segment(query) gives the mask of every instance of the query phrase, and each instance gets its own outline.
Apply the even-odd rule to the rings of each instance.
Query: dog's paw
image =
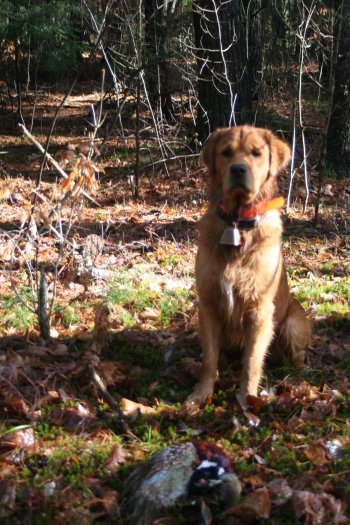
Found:
[[[179,415],[188,415],[193,416],[199,413],[201,409],[201,408],[200,404],[193,401],[189,401],[188,398],[181,406],[179,410]]]
[[[306,364],[306,352],[302,351],[303,352],[295,353],[292,357],[292,361],[294,365],[297,370],[301,370],[305,368]]]
[[[241,407],[243,411],[247,411],[249,407],[247,401],[247,396],[239,392],[239,393],[236,394],[236,398]]]
[[[211,403],[212,399],[213,388],[211,388],[206,385],[198,384],[194,391],[190,395],[183,404],[180,409],[180,412],[186,412],[192,414],[198,411],[202,407]]]

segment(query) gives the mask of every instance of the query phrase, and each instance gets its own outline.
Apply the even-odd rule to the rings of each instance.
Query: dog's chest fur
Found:
[[[250,250],[249,248],[240,252],[227,257],[226,263],[222,272],[220,284],[225,312],[228,318],[236,317],[239,319],[241,310],[247,311],[247,309],[254,308],[259,302],[261,297],[265,297],[269,290],[275,288],[275,281],[279,279],[279,270],[281,259],[280,248],[277,243],[271,246],[261,245],[259,249]],[[256,278],[257,272],[259,268],[259,279]]]
[[[199,229],[201,241],[197,255],[196,264],[196,279],[199,296],[210,297],[227,321],[232,320],[236,326],[241,324],[243,313],[257,307],[261,298],[269,295],[269,291],[276,288],[276,280],[279,280],[281,261],[280,246],[280,240],[282,228],[278,212],[274,210],[267,213],[260,225],[253,230],[242,232],[242,244],[239,248],[220,245],[220,239],[225,226],[217,217],[216,213],[209,212],[202,218]]]

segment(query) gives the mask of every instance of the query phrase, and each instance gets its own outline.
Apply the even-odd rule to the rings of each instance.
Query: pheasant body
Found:
[[[125,482],[123,493],[126,503],[126,509],[128,516],[128,523],[134,525],[150,525],[159,515],[161,511],[183,501],[187,498],[207,493],[229,480],[229,484],[233,487],[232,480],[235,482],[232,495],[232,502],[240,492],[240,484],[238,478],[233,474],[231,461],[223,449],[211,443],[203,442],[187,442],[170,446],[156,453],[134,470]]]

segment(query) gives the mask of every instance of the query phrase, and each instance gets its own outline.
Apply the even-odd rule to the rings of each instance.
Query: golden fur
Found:
[[[242,207],[254,206],[277,195],[276,175],[290,160],[290,150],[288,145],[267,130],[246,126],[238,127],[219,129],[211,135],[204,146],[203,159],[208,169],[210,178],[208,209],[200,221],[199,232],[199,243],[196,261],[196,281],[199,298],[199,320],[203,354],[201,379],[185,404],[203,404],[212,393],[217,376],[218,359],[220,347],[226,342],[244,347],[242,375],[237,397],[243,408],[247,408],[247,395],[257,396],[266,354],[288,356],[298,368],[304,365],[306,350],[310,343],[311,333],[309,323],[300,304],[290,296],[285,269],[280,250],[282,227],[279,210],[274,208],[266,212],[258,226],[240,232],[242,241],[240,247],[226,246],[219,243],[226,226],[225,222],[218,214],[218,206],[235,213]],[[237,186],[231,169],[237,164],[244,169],[245,177],[243,186]]]

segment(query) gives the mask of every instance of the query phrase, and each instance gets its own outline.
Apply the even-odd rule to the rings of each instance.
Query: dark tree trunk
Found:
[[[265,26],[264,22],[266,7],[266,0],[244,0],[244,6],[247,18],[248,38],[248,56],[249,70],[251,74],[253,97],[254,99],[259,88],[259,84],[262,76],[263,59]]]
[[[339,35],[337,61],[335,65],[334,78],[334,87],[332,101],[331,112],[327,134],[327,157],[326,161],[329,167],[334,170],[338,177],[348,177],[350,170],[350,0],[343,0],[341,6],[335,29],[335,35]]]
[[[252,115],[251,110],[251,78],[249,68],[243,20],[240,1],[234,0],[217,0],[215,10],[213,0],[198,0],[193,2],[193,18],[195,37],[198,72],[198,99],[197,130],[200,140],[204,141],[211,132],[218,127],[251,122]]]
[[[22,113],[22,100],[21,77],[21,69],[20,52],[20,48],[17,38],[15,41],[15,77],[16,87],[18,102],[18,106],[17,110],[19,121],[24,125],[24,121]]]
[[[174,25],[174,16],[177,5],[177,0],[169,0],[163,3],[156,0],[144,0],[145,24],[145,61],[147,66],[146,71],[147,85],[150,97],[155,109],[159,101],[165,118],[173,117],[173,107],[171,97],[171,90],[169,84],[168,62],[169,54],[169,42],[171,31]]]

